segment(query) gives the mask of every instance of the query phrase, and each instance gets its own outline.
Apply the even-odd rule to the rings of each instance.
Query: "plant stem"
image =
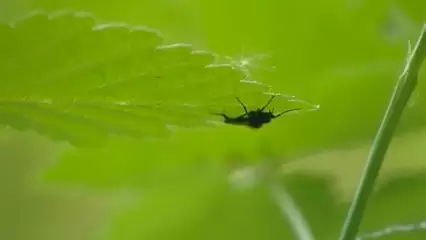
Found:
[[[315,240],[314,236],[308,223],[297,205],[290,194],[283,185],[279,186],[274,184],[270,187],[272,195],[274,201],[280,209],[283,215],[286,216],[293,231],[298,240]]]
[[[398,80],[384,116],[380,126],[374,139],[372,148],[370,152],[357,190],[351,205],[340,236],[340,240],[355,240],[369,196],[371,195],[374,184],[377,177],[394,132],[398,124],[399,120],[408,101],[417,84],[417,80],[419,71],[426,54],[426,24],[425,24],[413,50],[408,53],[408,58],[403,71]]]

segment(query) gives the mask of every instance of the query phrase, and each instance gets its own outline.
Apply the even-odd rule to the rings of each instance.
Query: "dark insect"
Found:
[[[269,112],[264,112],[265,108],[271,103],[275,96],[272,96],[268,102],[261,108],[255,110],[247,111],[246,106],[242,103],[238,97],[236,98],[243,108],[245,113],[240,115],[236,117],[230,117],[223,113],[213,113],[217,115],[224,117],[224,122],[228,124],[241,125],[245,125],[251,128],[255,128],[256,129],[261,128],[264,124],[268,123],[273,119],[277,118],[284,114],[292,111],[296,111],[302,109],[300,108],[290,109],[282,112],[276,115],[273,113],[274,109],[267,111]]]

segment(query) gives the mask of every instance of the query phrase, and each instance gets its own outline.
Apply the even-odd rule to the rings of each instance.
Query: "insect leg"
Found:
[[[260,109],[262,112],[272,101],[275,97],[275,95],[273,95],[274,96],[271,96],[270,100],[266,103],[267,104]]]
[[[223,113],[212,113],[210,114],[221,116],[224,118],[224,122],[227,123],[233,120],[234,119],[230,117]]]
[[[240,103],[244,110],[247,115],[248,113],[247,108],[246,107],[238,97],[236,97],[237,101]]]

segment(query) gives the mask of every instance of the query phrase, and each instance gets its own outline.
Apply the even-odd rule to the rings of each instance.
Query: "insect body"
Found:
[[[264,124],[269,123],[272,119],[277,118],[282,115],[289,112],[293,111],[300,110],[300,108],[290,109],[275,115],[274,112],[273,114],[274,109],[267,111],[269,112],[264,112],[265,108],[271,103],[275,96],[272,96],[268,102],[261,108],[254,110],[248,111],[245,105],[241,101],[238,97],[236,98],[243,108],[245,113],[240,115],[236,117],[230,117],[223,113],[213,113],[217,115],[224,117],[224,122],[228,124],[241,125],[245,125],[251,128],[257,129],[262,127]]]

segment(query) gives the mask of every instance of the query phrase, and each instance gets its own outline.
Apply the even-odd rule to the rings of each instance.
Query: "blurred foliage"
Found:
[[[166,164],[157,171],[147,172],[141,171],[139,175],[144,181],[130,182],[139,170],[136,165],[129,164],[129,173],[132,166],[136,166],[135,172],[126,179],[124,174],[113,179],[99,179],[99,185],[92,185],[92,191],[88,192],[82,187],[90,183],[90,179],[82,179],[80,187],[69,186],[63,191],[64,184],[47,184],[40,179],[40,174],[46,166],[54,164],[56,155],[67,147],[56,144],[54,149],[49,141],[32,133],[18,134],[14,131],[4,130],[0,138],[2,195],[7,197],[0,202],[2,209],[0,238],[9,239],[140,239],[275,239],[279,238],[294,239],[293,233],[288,223],[289,219],[281,215],[276,202],[270,193],[268,183],[252,171],[232,177],[234,171],[221,165],[208,163],[193,165]],[[426,232],[416,225],[424,219],[423,203],[426,197],[424,190],[426,171],[417,171],[392,178],[380,186],[372,197],[362,229],[362,235],[380,232],[390,233],[382,229],[405,229],[402,233],[391,234],[381,239],[424,239]],[[280,176],[280,186],[285,186],[311,227],[317,239],[335,239],[337,235],[348,206],[348,200],[342,200],[335,186],[339,180],[329,175],[310,173],[296,173]],[[92,169],[88,170],[93,176],[106,175],[104,169]],[[68,169],[72,171],[81,171],[81,169]],[[110,190],[106,192],[101,189],[105,187]],[[262,169],[261,165],[253,169]],[[107,185],[115,181],[116,185]],[[117,167],[117,172],[124,171]],[[408,227],[401,228],[409,223]]]
[[[0,152],[2,163],[1,172],[4,195],[1,205],[7,213],[0,217],[4,227],[0,232],[0,239],[291,239],[295,238],[289,224],[270,196],[267,181],[260,181],[250,188],[235,188],[229,182],[229,175],[241,166],[260,166],[285,162],[320,151],[351,146],[369,141],[374,134],[407,53],[407,40],[415,38],[424,18],[425,3],[417,1],[395,1],[331,0],[319,2],[285,1],[174,1],[170,0],[142,1],[126,0],[118,2],[92,1],[74,1],[18,0],[0,2],[0,22],[10,22],[32,9],[89,11],[102,23],[114,21],[144,26],[161,31],[162,37],[146,30],[137,32],[109,31],[90,32],[92,18],[58,18],[51,21],[38,16],[27,22],[26,28],[1,28],[2,55],[0,90],[1,122],[19,128],[30,127],[55,138],[71,140],[82,145],[97,143],[112,132],[121,137],[109,137],[103,148],[87,149],[68,147],[54,163],[44,165],[45,154],[38,155],[30,150],[40,139],[23,135],[26,142],[13,142],[14,133],[5,135]],[[323,176],[290,174],[283,176],[282,184],[286,186],[307,219],[317,239],[336,239],[349,203],[332,186],[341,180]],[[369,206],[361,232],[372,232],[396,224],[416,223],[424,220],[424,171],[417,174],[394,178],[377,190]],[[272,106],[276,111],[306,101],[321,105],[320,111],[305,111],[272,122],[259,131],[230,126],[202,126],[209,120],[208,111],[212,109],[237,114],[241,111],[234,97],[238,95],[252,108],[262,105],[268,98],[261,93],[270,89],[237,83],[241,76],[271,86],[274,93],[297,96],[299,103],[290,102],[283,98]],[[94,81],[107,81],[142,70],[159,67],[163,85],[159,88],[135,85],[87,95],[77,94],[76,89]],[[142,105],[169,98],[169,104],[159,109],[145,108],[137,112],[144,116],[137,118],[79,108],[71,100],[76,96],[81,99],[102,99],[103,106],[112,103],[117,93],[123,102],[138,96]],[[399,129],[400,134],[421,130],[426,124],[424,78],[421,74],[419,87],[406,112]],[[57,67],[66,63],[70,66],[87,60],[90,55],[93,64],[104,63],[103,67],[89,67],[80,72],[68,71],[52,83],[35,88],[27,83],[36,79],[36,74],[51,74],[64,69]],[[192,43],[191,47],[164,49],[161,61],[155,62],[157,52],[149,58],[131,50],[139,47],[155,52],[160,41],[170,45],[179,42]],[[137,200],[120,207],[116,214],[111,214],[110,198],[121,197],[120,189],[132,189]],[[416,230],[390,235],[380,239],[425,239],[426,232]],[[62,189],[92,190],[76,197],[62,196],[58,188],[48,194],[45,189],[53,185]],[[223,72],[202,68],[213,61],[214,56],[232,65]],[[46,110],[27,101],[15,102],[26,95],[38,100],[58,100]],[[80,29],[82,35],[61,45],[50,45],[72,29]],[[181,84],[186,85],[179,94],[166,95],[167,87]],[[98,120],[86,125],[74,116],[93,116]],[[183,77],[194,70],[202,76],[199,81],[208,80],[199,85],[198,78]],[[165,124],[170,121],[175,125],[188,127],[168,131]],[[199,108],[187,110],[181,106],[189,100]],[[14,30],[21,30],[19,41],[9,38]],[[156,139],[126,138],[133,135],[163,137]],[[209,51],[199,59],[192,52],[200,49]],[[113,52],[126,61],[119,64],[110,57]],[[30,34],[44,29],[53,29],[48,35]],[[108,123],[115,126],[99,130],[99,123]],[[18,57],[13,65],[7,66],[8,57]],[[29,54],[28,49],[39,50],[37,58]],[[37,176],[37,188],[31,188],[34,180],[27,176]],[[98,191],[111,193],[90,199]],[[27,172],[33,166],[47,171]],[[398,160],[411,161],[409,154]],[[130,63],[129,55],[140,60]],[[167,64],[176,70],[161,69]],[[348,164],[337,171],[350,169]],[[116,106],[118,111],[124,110],[125,106]],[[50,50],[41,52],[40,45]],[[348,160],[340,156],[336,161]],[[45,148],[51,150],[52,142]]]
[[[52,146],[50,141],[30,132],[19,134],[15,131],[8,129],[2,129],[0,136],[0,192],[1,196],[0,205],[0,239],[19,240],[23,239],[42,240],[53,240],[57,239],[70,240],[89,240],[95,237],[100,225],[104,222],[118,197],[114,195],[107,199],[100,194],[56,190],[47,188],[41,183],[40,175],[46,167],[52,164],[64,147],[59,145]]]

